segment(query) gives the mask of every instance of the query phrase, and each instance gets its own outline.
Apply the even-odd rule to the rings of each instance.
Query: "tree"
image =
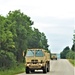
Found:
[[[67,48],[66,46],[60,54],[60,57],[66,59],[66,57],[67,53],[71,50],[70,49],[68,45]]]
[[[75,57],[75,52],[71,50],[71,51],[68,52],[66,56],[67,59],[73,59],[74,61]]]
[[[75,52],[75,44],[73,44],[71,50]]]
[[[32,30],[29,36],[28,37],[28,48],[42,48],[48,50],[48,46],[47,41],[45,34],[40,32],[38,29],[34,28],[33,32]]]
[[[17,50],[16,54],[17,52],[16,56],[17,54],[17,61],[22,61],[22,56],[23,50],[26,50],[27,46],[27,37],[28,29],[32,28],[30,26],[34,23],[30,20],[30,16],[29,18],[28,16],[23,14],[23,13],[20,12],[20,10],[17,10],[13,11],[11,13],[11,10],[7,16],[7,17],[13,24],[15,21],[15,25],[16,33],[15,31],[16,35],[16,36],[13,37],[15,44],[15,49]]]
[[[4,17],[0,15],[0,51],[1,49],[2,46],[1,46],[4,40],[5,41],[6,40],[6,36],[4,31],[4,27],[3,22],[4,24],[5,17]]]
[[[42,45],[44,49],[48,50],[49,44],[48,46],[48,41],[44,33],[41,33],[41,39]]]

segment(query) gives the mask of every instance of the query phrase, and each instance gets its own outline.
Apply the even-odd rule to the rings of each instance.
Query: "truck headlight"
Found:
[[[27,66],[30,66],[30,64],[27,64]]]
[[[41,66],[43,65],[41,64],[40,64]]]

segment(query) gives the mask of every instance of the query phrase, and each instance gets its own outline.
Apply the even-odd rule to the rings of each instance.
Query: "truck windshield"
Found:
[[[44,55],[43,51],[41,50],[36,50],[35,52],[35,56],[38,57],[43,57]]]
[[[28,50],[26,56],[34,56],[34,50]]]

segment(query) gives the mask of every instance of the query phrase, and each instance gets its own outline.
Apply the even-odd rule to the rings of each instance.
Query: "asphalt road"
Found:
[[[70,75],[75,75],[75,67],[72,66],[68,61],[69,60],[63,59],[59,59],[57,60],[53,60],[49,61],[52,62],[49,64],[51,64],[50,68],[50,72],[49,72],[46,74],[44,75]],[[29,74],[23,73],[17,75],[43,75],[45,74],[43,74],[41,70],[39,71],[35,71],[35,73],[31,73]]]

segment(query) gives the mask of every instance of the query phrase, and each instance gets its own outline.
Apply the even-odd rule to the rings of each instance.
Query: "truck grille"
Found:
[[[30,61],[34,64],[37,64],[38,62],[38,60],[32,60]]]

